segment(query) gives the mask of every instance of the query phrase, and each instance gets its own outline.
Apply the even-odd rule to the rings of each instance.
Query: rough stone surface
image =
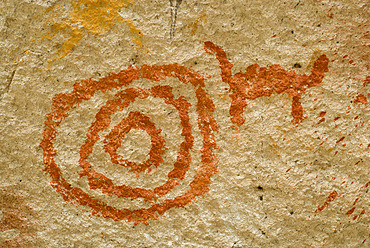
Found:
[[[0,247],[370,247],[370,156],[369,99],[370,95],[369,2],[364,0],[305,1],[177,0],[164,1],[140,0],[51,0],[1,0],[0,8]],[[157,167],[153,165],[144,172],[136,172],[122,164],[113,163],[105,145],[118,142],[117,154],[123,159],[140,165],[146,161],[159,136],[163,138],[165,148]],[[131,113],[139,112],[144,116],[139,124],[133,121],[123,123],[119,132],[111,131]],[[128,88],[147,89],[126,105],[118,106],[119,99],[129,99]],[[204,44],[209,41],[225,53],[221,59]],[[319,65],[323,74],[315,73],[305,82],[296,75],[310,75]],[[86,159],[81,159],[88,150],[84,144],[90,139],[95,141]],[[148,119],[160,134],[150,136]],[[171,182],[175,186],[168,192],[158,186]],[[104,108],[115,101],[117,105],[112,113]],[[232,121],[238,110],[244,123]],[[151,89],[171,88],[171,95]],[[113,134],[111,143],[103,140],[109,133]],[[112,186],[123,184],[132,188],[117,189]],[[87,161],[92,166],[83,168],[81,161]],[[260,72],[259,79],[252,81],[254,73]],[[301,113],[302,120],[294,122],[294,117]],[[278,91],[285,83],[287,91]],[[118,96],[122,90],[126,90],[125,96]],[[237,111],[231,111],[234,100]],[[157,206],[152,212],[144,210]]]

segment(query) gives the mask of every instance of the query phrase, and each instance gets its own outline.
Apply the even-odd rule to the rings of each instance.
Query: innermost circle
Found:
[[[147,132],[143,130],[137,129],[131,129],[125,136],[122,141],[121,146],[117,149],[117,153],[119,157],[125,160],[138,164],[143,163],[148,159],[148,155],[151,147],[151,139]]]
[[[165,141],[160,134],[162,130],[156,128],[154,123],[150,121],[150,118],[139,112],[130,112],[127,118],[123,119],[120,123],[115,126],[105,138],[103,142],[105,143],[104,148],[106,152],[110,154],[111,160],[114,164],[119,164],[125,167],[130,167],[133,172],[139,173],[147,170],[150,171],[152,166],[157,167],[163,160],[162,156],[165,150]],[[138,134],[135,138],[134,132],[132,132],[133,137],[128,137],[132,144],[122,146],[122,141],[126,139],[131,130],[134,131],[145,131],[150,138],[151,147],[148,153],[149,157],[146,161],[139,163],[133,160],[125,159],[130,152],[140,160],[142,161],[147,155],[143,156],[141,144],[149,144],[139,137],[146,137]],[[124,157],[118,154],[117,150],[121,147],[121,154],[125,154]]]

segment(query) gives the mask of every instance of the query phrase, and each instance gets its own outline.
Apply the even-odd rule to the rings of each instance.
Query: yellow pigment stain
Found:
[[[204,10],[203,10],[194,22],[185,26],[185,28],[190,28],[191,30],[191,36],[194,36],[199,26],[203,23],[203,24],[207,23],[206,11]]]
[[[79,0],[70,2],[73,10],[68,17],[62,19],[61,21],[51,25],[51,32],[43,38],[51,39],[60,32],[67,38],[58,49],[55,56],[52,61],[58,60],[68,55],[84,36],[84,31],[96,35],[100,35],[112,29],[113,26],[118,22],[124,22],[128,24],[130,28],[130,32],[135,35],[131,39],[134,44],[136,49],[139,50],[143,49],[141,38],[143,35],[141,31],[135,26],[133,22],[124,18],[119,14],[119,10],[133,4],[134,0]],[[64,5],[57,4],[47,9],[47,13],[49,13],[49,23],[58,18],[58,14],[63,12]]]

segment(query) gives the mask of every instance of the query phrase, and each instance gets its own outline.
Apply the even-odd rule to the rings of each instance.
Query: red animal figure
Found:
[[[234,75],[231,72],[233,65],[227,58],[225,51],[213,43],[209,41],[205,43],[205,51],[211,54],[215,54],[220,64],[222,80],[230,86],[231,95],[230,96],[232,100],[229,112],[232,117],[231,121],[239,127],[246,121],[242,116],[244,107],[247,106],[247,100],[253,100],[259,97],[266,96],[270,96],[274,93],[280,94],[287,93],[292,100],[292,108],[293,124],[298,124],[304,119],[303,114],[303,108],[300,102],[301,96],[307,88],[317,86],[322,83],[324,73],[328,71],[328,59],[326,55],[322,55],[315,61],[310,75],[301,75],[297,74],[292,70],[286,70],[279,65],[273,65],[269,67],[260,67],[256,64],[248,66],[245,73],[239,72]]]

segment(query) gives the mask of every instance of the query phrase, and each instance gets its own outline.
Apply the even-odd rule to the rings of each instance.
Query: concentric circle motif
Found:
[[[157,167],[163,161],[162,156],[165,150],[164,139],[159,135],[161,131],[160,129],[156,129],[155,124],[148,119],[150,118],[145,116],[139,112],[130,112],[128,117],[122,120],[105,138],[104,143],[107,143],[104,147],[105,151],[110,154],[111,160],[114,164],[119,164],[125,167],[130,167],[132,171],[142,172],[148,169],[150,173],[150,167],[153,166]],[[121,142],[124,137],[126,133],[130,132],[132,128],[138,129],[145,130],[151,138],[152,147],[149,153],[149,159],[145,162],[138,165],[135,163],[122,158],[119,154],[118,156],[117,149],[121,146]]]
[[[213,151],[217,146],[212,132],[218,131],[218,126],[213,116],[214,105],[204,89],[204,77],[195,71],[177,64],[154,66],[145,65],[140,68],[130,66],[129,68],[118,73],[111,73],[106,77],[97,81],[90,79],[76,83],[70,93],[61,93],[54,96],[52,104],[53,108],[52,112],[46,115],[45,128],[40,146],[43,150],[44,169],[51,178],[51,185],[63,196],[64,200],[79,205],[90,206],[93,214],[118,221],[123,220],[147,224],[149,220],[154,220],[171,208],[184,206],[209,191],[211,181],[210,177],[217,172],[215,156]],[[97,141],[102,139],[105,151],[109,154],[112,162],[117,165],[130,168],[130,172],[139,173],[149,172],[152,168],[160,166],[165,149],[165,141],[161,134],[161,129],[157,128],[150,118],[139,112],[131,112],[115,126],[111,130],[105,137],[100,137],[102,131],[109,127],[112,115],[126,108],[137,99],[145,99],[149,97],[162,98],[165,103],[173,106],[178,112],[182,128],[181,134],[183,138],[178,155],[165,183],[153,189],[147,189],[131,187],[127,185],[115,185],[109,177],[94,170],[94,166],[89,161],[89,157]],[[90,189],[99,190],[109,196],[114,195],[120,198],[134,199],[139,198],[151,203],[150,207],[134,210],[117,208],[95,198],[80,188],[72,186],[63,176],[61,169],[55,161],[57,151],[54,147],[54,143],[57,138],[57,129],[70,112],[84,101],[88,101],[97,91],[105,92],[110,90],[124,88],[116,94],[114,100],[108,100],[95,116],[95,120],[91,125],[85,141],[80,150],[79,164],[81,168],[78,176],[87,178]],[[192,132],[192,127],[189,121],[189,109],[191,105],[184,97],[175,98],[171,86],[154,86],[150,89],[134,88],[128,88],[133,81],[139,79],[148,79],[154,82],[163,80],[167,77],[176,77],[183,83],[193,85],[197,99],[196,108],[198,116],[198,126],[203,139],[203,146],[201,150],[201,164],[195,168],[196,174],[185,193],[171,199],[160,199],[181,183],[192,164],[190,151],[193,146],[194,138]],[[146,161],[138,164],[122,158],[117,151],[126,135],[131,129],[139,129],[147,132],[151,139],[151,148]]]

